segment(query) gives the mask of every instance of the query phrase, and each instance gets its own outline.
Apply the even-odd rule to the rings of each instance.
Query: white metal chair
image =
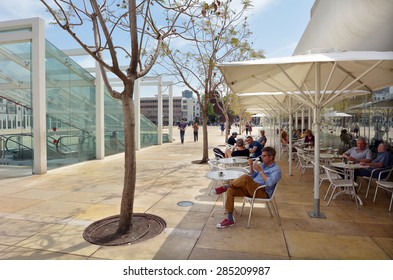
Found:
[[[299,183],[301,181],[302,177],[308,168],[309,169],[314,169],[314,165],[311,161],[310,163],[303,154],[298,154],[299,164],[299,169],[301,174],[299,179]]]
[[[325,201],[331,189],[331,193],[327,204],[328,207],[337,189],[347,193],[352,197],[352,195],[355,195],[355,199],[357,208],[358,208],[358,200],[356,196],[355,186],[358,185],[354,183],[352,179],[344,179],[342,178],[346,178],[346,174],[337,170],[332,169],[325,166],[323,166],[327,175],[330,184],[328,188],[324,197]],[[340,179],[334,179],[338,177]]]
[[[376,182],[376,188],[374,196],[373,202],[375,202],[378,190],[378,189],[382,189],[388,192],[390,192],[392,193],[390,202],[389,207],[389,212],[391,211],[393,200],[393,182],[385,180],[380,179],[382,174],[385,175],[387,175],[384,173],[388,173],[392,172],[390,168],[390,170],[381,171]],[[389,177],[388,175],[387,178]]]
[[[304,150],[300,149],[302,148],[297,148],[296,157],[293,158],[296,160],[296,166],[300,172],[300,167],[299,154],[302,155],[306,154],[305,153]]]
[[[280,157],[284,155],[283,154],[288,152],[289,150],[289,145],[287,144],[280,143]]]
[[[319,188],[320,188],[323,182],[327,180],[329,180],[328,175],[325,171],[325,169],[323,167],[326,165],[320,165],[319,182]],[[331,174],[333,179],[340,179],[340,177],[337,173],[333,173]]]
[[[208,162],[210,168],[210,172],[211,171],[223,170],[223,168],[219,166],[217,159],[210,159]],[[219,181],[213,180],[212,179],[209,185],[209,191],[208,195],[210,195],[214,187],[215,188],[217,186],[217,182]]]
[[[393,166],[385,168],[377,168],[373,169],[369,177],[367,176],[362,176],[360,180],[359,187],[359,191],[360,191],[363,181],[368,181],[368,184],[365,196],[366,199],[368,196],[369,190],[373,179],[377,180],[377,176],[378,177],[378,180],[388,180],[391,175],[393,170]],[[382,177],[380,176],[379,176],[383,171],[387,171],[389,172],[384,172]],[[379,175],[378,176],[375,175],[378,174],[379,172]]]
[[[250,226],[251,218],[253,210],[254,204],[256,202],[261,202],[266,204],[268,209],[269,209],[270,216],[273,217],[272,211],[270,208],[269,204],[271,204],[274,213],[278,220],[278,224],[281,225],[280,217],[279,214],[277,206],[275,200],[275,194],[278,187],[278,183],[277,183],[273,192],[272,196],[269,198],[257,198],[256,195],[258,190],[264,188],[265,186],[263,185],[258,187],[254,192],[252,197],[245,196],[243,199],[243,202],[241,210],[240,216],[242,216],[244,208],[246,202],[250,203],[249,217],[248,218],[247,227],[249,230]]]

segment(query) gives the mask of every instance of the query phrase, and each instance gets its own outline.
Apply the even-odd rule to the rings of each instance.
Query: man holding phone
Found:
[[[235,222],[233,217],[235,197],[252,196],[255,189],[264,184],[265,188],[259,190],[256,197],[261,198],[267,198],[271,197],[278,182],[281,178],[282,171],[275,161],[276,150],[272,147],[265,147],[262,151],[262,164],[259,164],[250,159],[248,161],[250,168],[250,174],[245,174],[231,182],[228,189],[226,191],[226,208],[228,215],[227,219],[225,219],[220,223],[215,226],[219,229],[222,229],[234,225]]]

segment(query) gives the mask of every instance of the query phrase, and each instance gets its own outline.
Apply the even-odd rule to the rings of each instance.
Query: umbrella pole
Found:
[[[315,127],[314,136],[314,210],[308,213],[311,218],[326,218],[326,216],[320,212],[319,184],[319,180],[320,164],[319,160],[320,154],[320,108],[318,104],[319,100],[320,92],[320,64],[315,62],[315,98],[314,117],[314,121],[313,126]]]
[[[289,127],[288,137],[289,143],[288,153],[289,169],[289,176],[292,176],[292,164],[293,166],[292,159],[292,132],[293,128],[292,123],[292,99],[290,96],[288,100],[289,116],[289,121],[288,119]]]

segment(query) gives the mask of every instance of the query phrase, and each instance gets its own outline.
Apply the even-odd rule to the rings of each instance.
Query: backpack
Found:
[[[213,148],[213,152],[216,158],[225,158],[225,154],[221,149],[217,148]]]

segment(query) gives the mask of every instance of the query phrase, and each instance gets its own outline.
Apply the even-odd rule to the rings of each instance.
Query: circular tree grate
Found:
[[[86,228],[83,234],[83,238],[88,242],[98,245],[113,246],[128,244],[133,244],[150,239],[160,234],[166,227],[166,222],[161,218],[152,214],[140,213],[133,213],[132,228],[125,234],[120,234],[116,233],[119,223],[119,215],[111,216],[93,223]]]

